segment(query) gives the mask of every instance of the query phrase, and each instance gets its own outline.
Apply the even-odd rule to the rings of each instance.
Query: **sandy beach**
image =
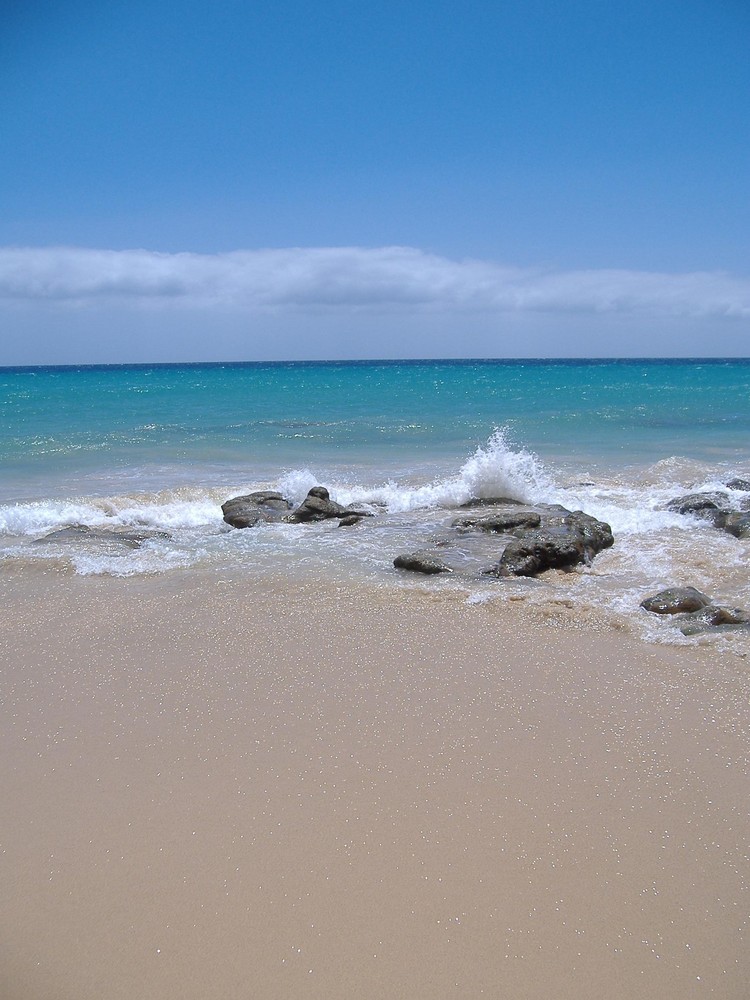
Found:
[[[11,1000],[204,1000],[208,998],[524,998],[745,997],[750,986],[748,815],[748,661],[740,655],[646,645],[559,605],[545,616],[516,602],[469,605],[454,593],[235,579],[210,572],[137,579],[85,578],[49,568],[6,572],[2,580],[2,884],[0,993]]]

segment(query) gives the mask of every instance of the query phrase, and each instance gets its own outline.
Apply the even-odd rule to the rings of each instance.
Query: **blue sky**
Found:
[[[8,0],[0,25],[0,364],[309,357],[746,354],[750,343],[750,8],[744,0],[559,0],[384,0],[111,2]]]

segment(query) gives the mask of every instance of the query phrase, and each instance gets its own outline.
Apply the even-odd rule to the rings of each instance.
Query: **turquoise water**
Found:
[[[750,360],[629,361],[457,361],[140,366],[0,370],[0,565],[31,573],[53,566],[63,572],[147,577],[161,573],[267,574],[400,587],[455,588],[470,601],[520,599],[546,608],[564,606],[614,617],[619,626],[680,642],[682,634],[640,611],[640,600],[666,586],[693,585],[726,606],[750,608],[750,539],[738,539],[703,522],[669,511],[669,501],[687,492],[723,490],[730,509],[750,510],[750,490],[727,490],[730,477],[750,478]],[[479,539],[480,552],[451,527],[458,507],[472,499],[500,496],[586,511],[611,525],[616,544],[573,573],[548,573],[531,582],[490,583],[480,570],[498,557],[491,538]],[[236,531],[223,522],[221,504],[230,497],[256,489],[276,489],[297,505],[313,485],[325,485],[335,500],[365,508],[373,515],[353,529],[340,530],[335,521],[303,526],[278,522]],[[446,543],[468,569],[450,578],[407,580],[393,565],[395,555]],[[111,531],[154,528],[159,534],[135,549],[118,543]],[[75,532],[62,540],[54,533],[73,524],[105,533],[98,541]]]
[[[66,492],[82,479],[95,491],[105,490],[112,475],[152,489],[163,476],[163,486],[189,482],[202,483],[249,468],[264,473],[305,465],[428,472],[433,465],[437,474],[461,461],[500,427],[506,428],[510,441],[570,470],[649,464],[674,455],[732,466],[746,462],[750,448],[750,360],[689,361],[459,361],[118,366],[69,368],[0,369],[0,467],[3,472],[0,497],[5,500]]]

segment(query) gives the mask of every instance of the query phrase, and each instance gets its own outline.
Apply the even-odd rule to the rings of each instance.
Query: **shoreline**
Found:
[[[518,602],[470,604],[449,591],[251,578],[213,572],[138,578],[85,577],[49,570],[2,575],[2,645],[8,652],[2,701],[3,906],[0,929],[5,951],[0,983],[11,1000],[162,1000],[242,996],[336,998],[496,996],[581,998],[741,996],[750,977],[748,791],[750,673],[740,656],[718,656],[709,649],[648,645],[597,622],[582,625],[564,604],[545,617]]]

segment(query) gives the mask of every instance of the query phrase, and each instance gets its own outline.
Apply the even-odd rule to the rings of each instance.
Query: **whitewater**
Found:
[[[7,572],[55,572],[143,579],[173,573],[246,574],[364,582],[378,587],[454,589],[471,601],[523,600],[544,607],[566,606],[661,641],[683,642],[680,633],[640,611],[640,600],[662,587],[693,585],[729,607],[750,607],[750,586],[746,571],[750,544],[666,507],[684,493],[722,489],[729,478],[750,474],[750,362],[744,359],[636,360],[454,361],[109,366],[0,369],[0,567]],[[393,569],[395,556],[441,542],[462,503],[495,497],[581,509],[612,526],[616,545],[573,572],[552,571],[535,580],[493,581],[480,572],[468,540],[458,553],[468,571],[428,581]],[[221,504],[228,498],[261,489],[277,490],[296,506],[315,485],[324,485],[339,504],[363,506],[375,516],[348,530],[329,523],[302,526],[277,523],[236,531],[223,522]],[[110,529],[149,529],[165,533],[134,547],[77,537],[47,541],[44,536],[71,525]],[[743,491],[731,491],[728,502],[740,510],[750,499]]]

